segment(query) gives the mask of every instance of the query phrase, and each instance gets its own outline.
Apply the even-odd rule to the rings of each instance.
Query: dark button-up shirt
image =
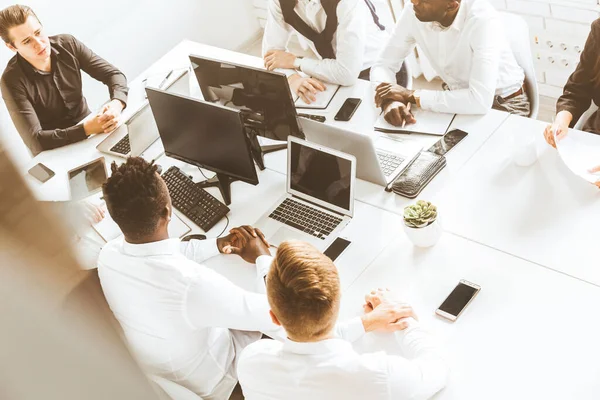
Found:
[[[592,24],[590,33],[580,57],[580,61],[574,72],[569,78],[564,88],[563,95],[557,100],[557,113],[564,110],[568,111],[574,116],[571,125],[572,128],[581,116],[590,107],[592,99],[596,105],[600,105],[600,19],[596,19]],[[600,115],[597,110],[587,121],[582,129],[593,133],[600,134]]]
[[[51,49],[51,73],[45,73],[37,70],[21,56],[17,54],[9,61],[1,79],[2,96],[14,123],[23,140],[34,155],[44,150],[51,149],[82,140],[86,138],[81,120],[91,113],[83,95],[81,70],[109,87],[110,99],[117,99],[126,104],[128,91],[126,76],[115,67],[94,53],[81,42],[70,35],[62,34],[50,37]]]

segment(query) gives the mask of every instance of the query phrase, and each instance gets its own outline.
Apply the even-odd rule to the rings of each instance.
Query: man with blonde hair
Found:
[[[367,294],[363,322],[365,331],[393,332],[401,349],[407,357],[391,356],[381,352],[361,355],[355,352],[350,343],[333,335],[340,305],[340,284],[336,268],[332,261],[311,245],[303,242],[292,241],[281,243],[267,276],[267,293],[272,321],[286,330],[287,338],[284,343],[271,340],[261,340],[250,345],[242,352],[238,366],[238,376],[246,400],[265,399],[373,399],[427,399],[444,387],[447,379],[447,367],[434,341],[420,326],[411,307],[395,299],[392,292],[380,289]]]

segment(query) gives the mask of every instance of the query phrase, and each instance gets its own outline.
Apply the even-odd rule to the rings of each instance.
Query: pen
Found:
[[[166,77],[163,80],[158,87],[160,89],[162,89],[163,86],[167,81],[172,74],[173,72],[173,70],[170,70]]]

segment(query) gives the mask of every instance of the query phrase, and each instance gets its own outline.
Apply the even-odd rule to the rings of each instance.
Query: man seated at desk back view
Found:
[[[28,6],[14,5],[0,11],[0,35],[8,48],[17,54],[8,63],[1,79],[2,96],[15,126],[26,145],[34,156],[42,151],[59,147],[86,139],[89,135],[112,131],[116,126],[120,115],[127,102],[127,81],[125,75],[115,67],[94,53],[81,42],[71,35],[65,34],[47,36],[40,22],[32,9]],[[82,92],[82,81],[81,70],[108,86],[111,101],[105,104],[100,112],[82,122],[90,113],[86,100]]]
[[[340,285],[336,267],[331,260],[308,243],[289,241],[280,245],[267,277],[267,293],[273,322],[282,325],[288,336],[284,343],[271,340],[261,340],[250,345],[243,351],[238,364],[238,376],[246,399],[311,399],[378,400],[427,399],[444,387],[447,379],[447,367],[434,341],[418,324],[412,308],[392,298],[392,293],[386,290],[373,291],[366,297],[365,315],[387,313],[394,318],[365,325],[366,331],[373,330],[395,333],[399,347],[408,358],[386,354],[382,352],[361,355],[355,352],[349,342],[334,337],[333,329],[340,307]]]
[[[288,77],[291,89],[309,104],[314,100],[317,92],[325,89],[321,81],[347,86],[354,84],[359,77],[368,80],[371,67],[375,61],[382,46],[389,36],[390,28],[385,26],[381,18],[387,6],[384,2],[376,0],[268,0],[268,13],[262,48],[265,65],[270,71],[276,68],[294,69],[303,72],[312,78],[302,77],[298,74],[293,74]],[[300,57],[288,51],[288,42],[293,33],[296,33],[303,47],[310,48],[315,57]],[[399,74],[399,79],[405,79],[405,75]],[[405,80],[398,83],[406,85]]]
[[[268,304],[264,291],[264,279],[270,260],[268,246],[260,232],[248,226],[232,229],[230,235],[217,239],[181,241],[177,238],[169,238],[167,227],[171,218],[172,206],[167,186],[157,171],[157,166],[140,158],[130,158],[120,166],[112,164],[112,175],[102,187],[108,211],[125,236],[107,243],[100,253],[98,264],[99,277],[107,302],[121,326],[130,348],[147,373],[164,377],[186,387],[206,399],[228,399],[237,382],[235,368],[237,357],[243,347],[261,337],[261,332],[274,332],[279,328],[270,321]],[[262,294],[245,291],[218,273],[199,263],[220,253],[239,254],[246,261],[256,265],[257,289],[262,290]]]
[[[425,110],[461,114],[485,114],[492,108],[529,117],[530,103],[523,87],[524,71],[517,63],[509,44],[500,15],[487,0],[413,0],[406,5],[389,40],[372,69],[371,81],[382,82],[376,89],[375,102],[384,109],[386,121],[395,125],[415,122],[410,110],[409,103]],[[403,61],[413,50],[417,44],[431,64],[436,73],[444,82],[444,90],[408,90],[394,83],[394,75]]]

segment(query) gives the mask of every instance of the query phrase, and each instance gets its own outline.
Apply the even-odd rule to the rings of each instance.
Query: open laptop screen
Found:
[[[347,214],[352,214],[352,204],[353,164],[352,159],[338,156],[335,151],[327,152],[314,147],[299,143],[294,140],[290,142],[289,169],[289,184],[292,193],[305,195],[325,202],[335,210]]]

